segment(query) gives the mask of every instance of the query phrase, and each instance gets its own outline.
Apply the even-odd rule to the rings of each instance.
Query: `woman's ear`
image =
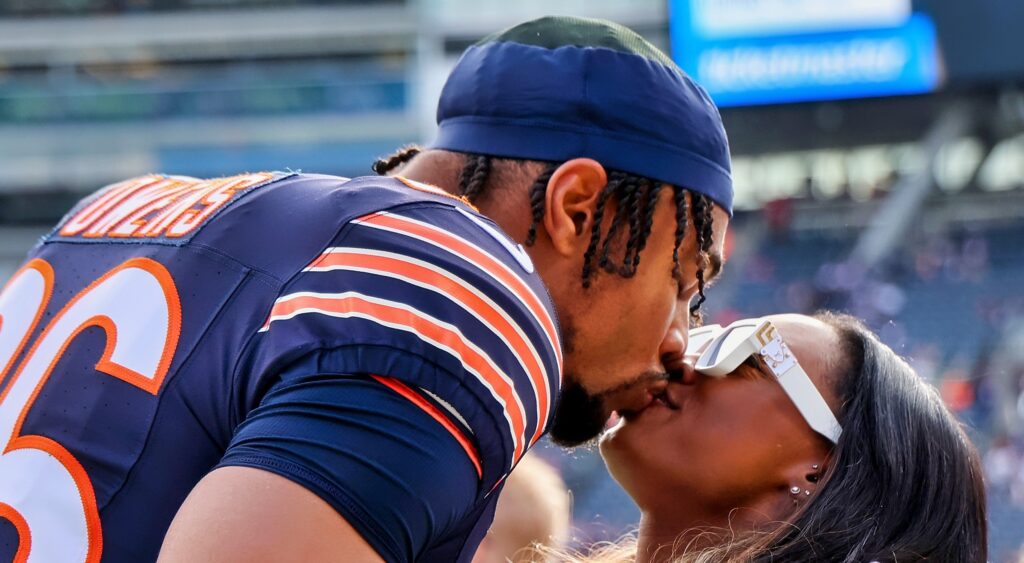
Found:
[[[563,256],[582,254],[589,242],[598,199],[607,182],[607,174],[603,166],[595,160],[587,158],[578,158],[563,163],[552,175],[548,183],[545,200],[544,226],[556,251]]]

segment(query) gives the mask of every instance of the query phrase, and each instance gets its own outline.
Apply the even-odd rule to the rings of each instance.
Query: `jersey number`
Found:
[[[24,349],[29,349],[0,396],[0,515],[12,523],[19,534],[19,546],[14,562],[99,562],[102,550],[102,536],[98,507],[91,481],[82,466],[62,444],[40,435],[23,435],[20,430],[29,410],[69,344],[86,328],[99,327],[106,334],[106,345],[95,369],[156,395],[170,365],[180,335],[181,313],[179,297],[171,276],[161,264],[146,258],[135,258],[120,265],[93,282],[67,303],[34,339],[30,339],[53,294],[54,270],[45,260],[34,259],[16,273],[0,295],[0,382],[15,366],[15,361]]]

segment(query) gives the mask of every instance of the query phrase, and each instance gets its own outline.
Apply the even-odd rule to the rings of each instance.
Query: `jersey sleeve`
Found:
[[[219,466],[251,466],[281,475],[315,493],[337,510],[386,561],[415,561],[466,527],[466,519],[480,505],[476,501],[477,471],[458,442],[439,430],[435,418],[389,386],[402,384],[368,376],[309,375],[308,369],[320,360],[309,358],[284,374],[257,409],[241,424]]]
[[[245,367],[255,410],[249,412],[224,463],[237,463],[237,447],[246,442],[248,460],[258,457],[257,450],[289,458],[292,438],[278,443],[274,433],[286,425],[272,420],[279,416],[292,420],[296,441],[313,446],[311,453],[299,459],[285,459],[291,470],[268,467],[307,485],[350,520],[379,522],[368,526],[368,539],[398,525],[388,517],[397,496],[433,498],[429,480],[381,479],[354,470],[327,445],[317,446],[317,435],[327,431],[345,441],[352,430],[318,428],[334,407],[330,400],[322,405],[323,413],[303,413],[280,403],[280,399],[310,381],[341,378],[350,384],[351,374],[357,375],[403,419],[378,436],[391,453],[378,460],[374,475],[414,468],[429,476],[436,467],[453,467],[422,452],[424,440],[459,459],[458,467],[472,471],[458,494],[446,493],[432,509],[469,514],[497,487],[527,449],[546,431],[560,384],[561,350],[553,307],[526,254],[485,219],[462,207],[420,203],[366,215],[350,222],[323,252],[283,288],[256,339],[251,361]],[[365,412],[365,419],[347,414],[347,427],[377,426],[382,414]],[[427,539],[410,533],[408,542],[439,542],[437,516],[421,516],[436,533]],[[409,438],[410,421],[414,421],[416,436],[429,431],[431,438]],[[352,499],[355,491],[377,491],[362,501]],[[459,507],[448,506],[467,493],[472,502]],[[402,550],[405,539],[390,542]],[[313,485],[313,476],[330,487]],[[398,527],[418,528],[411,522]],[[257,414],[268,422],[256,423]]]

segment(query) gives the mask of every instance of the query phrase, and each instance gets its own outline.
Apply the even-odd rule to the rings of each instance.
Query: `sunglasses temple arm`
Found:
[[[842,428],[831,409],[806,373],[798,363],[794,363],[789,369],[778,377],[778,381],[812,429],[827,438],[834,443],[837,443],[842,432]]]

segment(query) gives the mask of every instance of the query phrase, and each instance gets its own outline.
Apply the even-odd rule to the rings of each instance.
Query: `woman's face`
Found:
[[[817,465],[822,466],[830,444],[811,429],[774,377],[750,360],[725,378],[715,378],[689,371],[680,382],[670,382],[666,401],[658,401],[636,414],[623,419],[601,439],[601,451],[613,476],[632,496],[646,515],[680,522],[679,526],[714,525],[739,519],[766,521],[784,519],[796,505],[790,487],[813,490]],[[839,337],[831,327],[813,318],[795,315],[769,317],[834,412],[838,412],[836,400],[829,384],[838,366],[844,364]]]

